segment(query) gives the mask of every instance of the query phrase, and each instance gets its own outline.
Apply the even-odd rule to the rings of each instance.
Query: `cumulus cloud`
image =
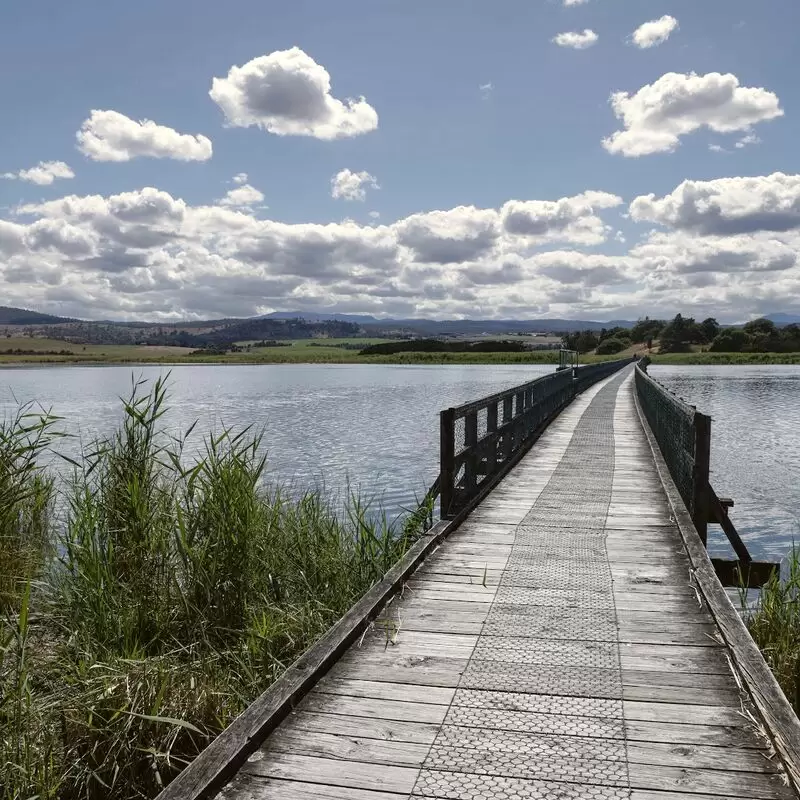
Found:
[[[396,225],[398,242],[410,250],[414,261],[439,264],[462,263],[481,257],[491,251],[500,236],[498,213],[493,209],[479,209],[473,206],[463,206],[445,211],[434,211],[410,215]]]
[[[576,49],[585,49],[594,45],[599,39],[598,35],[590,29],[586,29],[582,32],[564,32],[557,35],[551,41],[561,47]]]
[[[623,123],[624,129],[605,139],[602,144],[608,152],[631,157],[674,151],[679,145],[681,137],[705,127],[717,133],[727,133],[749,130],[754,124],[774,119],[783,115],[777,95],[763,88],[742,87],[736,75],[713,73],[704,75],[667,73],[654,83],[643,87],[633,94],[618,92],[612,94],[610,101],[615,114]]]
[[[331,178],[331,196],[335,199],[341,199],[351,201],[365,201],[367,188],[378,189],[380,188],[375,177],[366,171],[354,172],[348,169],[343,169]]]
[[[243,173],[234,177],[234,181],[237,185],[236,188],[229,190],[226,194],[218,203],[222,206],[240,209],[244,211],[252,211],[256,205],[262,203],[264,199],[264,195],[261,191],[249,184],[238,179],[243,176],[246,182],[247,176]]]
[[[206,161],[212,157],[213,148],[210,139],[202,135],[181,134],[173,129],[156,123],[150,120],[135,121],[118,112],[110,110],[92,110],[90,117],[85,121],[76,136],[79,150],[93,161],[125,162],[137,157],[168,158],[183,161]]]
[[[563,0],[563,5],[566,7],[576,6],[585,4],[589,2],[589,0]]]
[[[563,198],[557,201],[509,201],[501,208],[501,217],[504,229],[510,234],[532,238],[539,242],[558,241],[568,241],[575,244],[590,245],[601,243],[606,240],[609,229],[597,214],[597,210],[614,208],[622,204],[622,198],[608,193],[589,191],[573,197]]]
[[[50,185],[57,179],[71,179],[75,177],[73,170],[65,163],[61,161],[50,161],[46,162],[39,162],[39,164],[29,169],[23,169],[15,173],[5,173],[0,177],[12,180],[17,179],[39,185]]]
[[[388,225],[367,216],[368,222],[286,223],[254,216],[243,204],[192,205],[154,187],[110,195],[75,195],[21,206],[13,217],[0,220],[0,289],[7,304],[31,305],[73,316],[161,320],[262,314],[274,310],[332,308],[391,316],[482,317],[583,316],[605,319],[682,312],[738,318],[764,310],[787,309],[800,294],[800,225],[796,221],[797,176],[773,175],[727,185],[697,182],[663,197],[643,196],[631,203],[630,221],[664,226],[648,233],[626,252],[611,256],[591,249],[597,243],[615,239],[615,252],[624,244],[604,222],[614,222],[621,199],[610,193],[590,191],[557,200],[513,199],[496,208],[461,207],[416,213]],[[244,178],[230,187],[231,192],[251,185]]]
[[[629,207],[633,220],[654,222],[666,226],[703,235],[732,235],[762,231],[786,231],[800,228],[800,176],[775,173],[768,176],[723,178],[710,181],[684,181],[670,194],[659,198],[652,194],[636,197]]]
[[[239,173],[233,177],[233,183],[239,185],[246,184],[249,179],[247,173],[241,172],[243,173]]]
[[[279,51],[255,58],[241,66],[232,66],[226,78],[214,78],[209,95],[224,113],[228,124],[237,127],[257,126],[273,134],[307,136],[327,140],[356,136],[375,130],[378,126],[378,113],[364,98],[340,100],[331,95],[331,80],[328,71],[298,47]]]
[[[661,18],[644,23],[633,32],[632,36],[632,40],[635,46],[641,49],[647,49],[664,43],[678,27],[678,20],[670,15],[664,15]]]

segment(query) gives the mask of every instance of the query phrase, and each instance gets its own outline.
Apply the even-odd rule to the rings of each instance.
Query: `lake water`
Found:
[[[381,503],[392,517],[413,505],[437,476],[438,464],[438,411],[552,372],[552,366],[450,366],[296,365],[242,366],[187,365],[171,368],[169,426],[176,432],[199,420],[196,434],[225,426],[262,428],[273,477],[302,486],[322,485],[340,494],[348,482]],[[800,367],[650,367],[652,376],[712,417],[712,476],[717,494],[735,498],[732,518],[756,558],[782,558],[800,532]],[[151,380],[167,372],[163,368],[116,366],[0,369],[0,414],[9,414],[19,402],[34,400],[65,418],[63,427],[81,437],[61,442],[60,449],[74,456],[83,441],[111,431],[121,418],[120,396],[128,396],[133,375]],[[711,534],[712,551],[726,552],[724,536]]]
[[[653,365],[648,369],[652,376],[688,402],[712,417],[711,455],[712,483],[718,495],[731,497],[736,501],[730,516],[753,556],[770,560],[783,558],[795,540],[800,546],[800,366],[661,366]],[[709,528],[711,550],[716,553],[727,553],[727,541],[716,525]]]
[[[182,365],[171,368],[130,366],[13,368],[0,370],[0,415],[12,413],[20,402],[34,400],[65,419],[63,426],[86,442],[115,428],[123,415],[119,396],[129,397],[133,375],[152,381],[170,371],[170,412],[166,420],[173,432],[184,430],[197,419],[199,423],[192,438],[226,426],[238,429],[250,425],[263,431],[271,475],[278,481],[304,487],[321,485],[340,496],[349,484],[380,504],[392,518],[423,496],[438,474],[439,411],[553,372],[552,365],[449,366],[325,365]],[[80,440],[64,440],[58,447],[73,457],[79,450]]]

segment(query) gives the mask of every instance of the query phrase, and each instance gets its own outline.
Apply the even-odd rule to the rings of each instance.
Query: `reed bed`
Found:
[[[26,408],[0,428],[0,800],[32,798],[67,800],[130,800],[153,797],[215,736],[389,569],[430,522],[431,504],[414,512],[403,525],[390,524],[353,495],[343,509],[315,491],[299,496],[265,486],[262,440],[258,432],[225,430],[205,437],[199,457],[185,457],[193,429],[178,437],[165,434],[166,384],[162,379],[150,387],[138,382],[123,405],[123,421],[115,434],[86,448],[81,459],[70,460],[71,478],[61,489],[43,466],[56,438],[54,417]]]
[[[763,654],[766,661],[795,711],[800,715],[800,550],[794,547],[786,560],[783,579],[776,575],[763,587],[754,606],[746,610],[746,622],[751,635]],[[747,592],[743,590],[743,606]]]

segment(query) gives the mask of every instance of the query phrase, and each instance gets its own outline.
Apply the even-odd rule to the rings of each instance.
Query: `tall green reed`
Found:
[[[401,529],[390,524],[352,494],[341,510],[319,493],[294,494],[264,485],[263,438],[251,429],[206,436],[195,457],[187,457],[193,428],[176,437],[166,432],[167,384],[162,379],[149,386],[137,381],[123,404],[120,430],[87,448],[82,458],[72,460],[73,475],[65,493],[65,523],[58,537],[58,566],[39,573],[42,586],[34,595],[24,594],[26,615],[11,615],[4,626],[0,685],[11,699],[4,709],[33,745],[7,762],[17,764],[7,782],[21,796],[124,800],[153,796],[395,562],[420,533],[429,512],[412,515]],[[52,512],[42,518],[53,531]],[[26,613],[35,599],[36,614]],[[20,684],[21,662],[27,679]],[[43,774],[35,764],[49,765]]]
[[[774,575],[762,589],[754,607],[746,611],[746,622],[751,635],[763,654],[766,661],[795,711],[800,715],[800,551],[794,546],[786,561],[784,576]]]

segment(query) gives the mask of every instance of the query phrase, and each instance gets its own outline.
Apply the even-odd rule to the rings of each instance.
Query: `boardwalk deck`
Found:
[[[227,800],[400,800],[404,798],[578,798],[652,800],[795,797],[763,737],[754,726],[713,618],[692,585],[689,560],[634,407],[631,373],[628,369],[586,391],[552,424],[532,450],[410,579],[404,590],[357,645],[351,648],[220,794]]]

